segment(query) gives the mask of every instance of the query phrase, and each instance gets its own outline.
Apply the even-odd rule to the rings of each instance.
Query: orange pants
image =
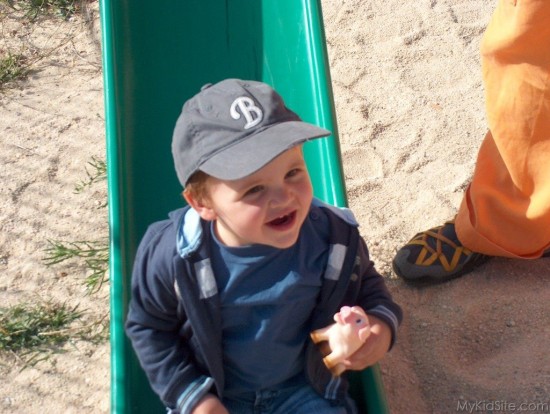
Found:
[[[537,258],[550,247],[550,0],[500,0],[484,35],[481,47],[483,77],[485,88],[487,117],[490,131],[486,136],[480,148],[473,179],[465,194],[455,222],[457,234],[462,244],[472,250],[490,255],[518,258]]]

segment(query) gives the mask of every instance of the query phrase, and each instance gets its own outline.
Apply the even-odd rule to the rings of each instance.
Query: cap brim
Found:
[[[232,180],[243,178],[252,174],[260,169],[286,150],[309,140],[329,136],[332,132],[311,124],[299,121],[289,121],[274,125],[250,135],[245,139],[215,155],[199,166],[199,169],[210,175],[219,179]]]

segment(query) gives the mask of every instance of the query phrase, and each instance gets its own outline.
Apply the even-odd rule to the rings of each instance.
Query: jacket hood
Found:
[[[193,209],[187,206],[186,208],[175,211],[170,216],[176,226],[177,230],[176,241],[178,254],[183,258],[185,258],[198,249],[203,235],[203,228],[199,214]]]

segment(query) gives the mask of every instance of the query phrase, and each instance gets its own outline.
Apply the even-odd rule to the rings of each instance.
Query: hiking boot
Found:
[[[473,252],[462,245],[458,239],[455,230],[454,220],[447,222],[443,225],[419,233],[397,252],[392,263],[394,272],[402,278],[410,281],[429,280],[442,282],[462,275],[469,272],[486,261],[491,257],[480,253]]]

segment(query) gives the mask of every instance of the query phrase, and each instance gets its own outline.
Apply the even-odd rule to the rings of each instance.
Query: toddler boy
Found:
[[[126,329],[142,366],[152,386],[172,413],[252,413],[259,409],[263,413],[354,413],[353,403],[348,396],[345,375],[335,376],[324,366],[322,352],[309,338],[310,332],[333,323],[333,316],[343,306],[359,306],[366,311],[371,328],[365,344],[345,362],[347,369],[362,369],[380,360],[393,344],[402,315],[369,258],[365,242],[359,235],[356,222],[349,210],[327,205],[314,198],[302,151],[302,144],[308,140],[331,135],[329,131],[304,122],[285,105],[281,97],[269,86],[260,82],[230,79],[205,87],[185,104],[174,131],[172,149],[177,174],[188,206],[170,213],[169,219],[151,225],[142,240],[135,261],[132,284],[132,293]]]

